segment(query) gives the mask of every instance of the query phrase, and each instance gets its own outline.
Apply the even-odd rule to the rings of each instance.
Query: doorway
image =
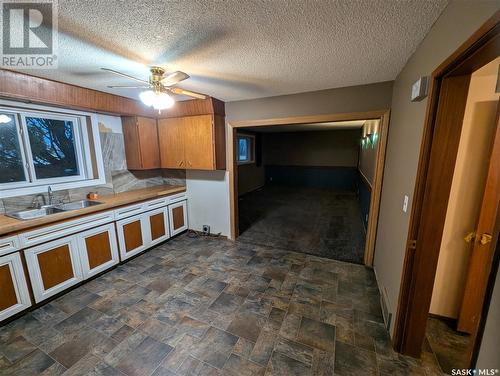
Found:
[[[370,113],[340,114],[274,119],[229,123],[230,135],[230,155],[231,217],[233,239],[272,246],[350,262],[372,265],[386,145],[389,111],[377,111]]]
[[[499,177],[500,165],[500,133],[498,118],[499,23],[492,18],[432,74],[428,108],[411,217],[394,338],[395,349],[405,354],[419,357],[422,351],[435,354],[443,372],[450,373],[454,369],[473,368],[475,364],[498,262],[497,242],[499,225],[498,216],[500,193]]]

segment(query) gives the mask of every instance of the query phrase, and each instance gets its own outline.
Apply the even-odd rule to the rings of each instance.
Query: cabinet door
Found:
[[[112,223],[100,227],[77,234],[83,277],[86,279],[111,267],[119,262],[118,249],[115,231],[115,225]]]
[[[127,117],[123,116],[122,120],[127,166],[129,170],[143,170],[160,168],[160,161],[157,124],[156,119],[141,117]]]
[[[186,167],[185,159],[184,122],[185,124],[184,118],[171,118],[167,119],[158,119],[158,133],[160,149],[161,166],[162,168],[185,169]]]
[[[153,245],[160,242],[164,241],[170,237],[170,233],[168,217],[168,211],[166,207],[162,208],[145,213],[147,218],[148,225],[150,237],[151,240],[150,245]]]
[[[184,137],[185,147],[185,157],[186,169],[215,170],[215,147],[214,136],[213,115],[200,115],[198,116],[192,116],[183,118],[184,125],[183,129],[185,133]]]
[[[5,319],[31,306],[30,298],[22,264],[19,252],[5,256],[0,257],[0,321]]]
[[[185,200],[170,205],[168,206],[169,214],[170,229],[171,237],[179,233],[188,229],[187,210],[187,204]]]
[[[37,303],[64,290],[69,287],[83,280],[78,250],[78,244],[76,235],[43,244],[26,250],[25,253],[29,274],[31,279],[35,300]]]
[[[129,258],[145,250],[150,242],[148,234],[148,228],[145,215],[143,213],[117,222],[117,230],[119,245],[121,259],[124,260]]]

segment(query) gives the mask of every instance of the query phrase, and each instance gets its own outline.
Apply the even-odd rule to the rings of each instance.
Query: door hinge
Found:
[[[409,240],[408,244],[408,248],[411,249],[416,249],[417,241],[418,240]]]

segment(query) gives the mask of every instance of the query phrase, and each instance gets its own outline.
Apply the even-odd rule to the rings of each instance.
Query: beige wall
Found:
[[[476,228],[488,167],[488,163],[492,140],[496,126],[496,117],[499,95],[495,90],[497,80],[500,57],[472,75],[467,101],[458,153],[447,211],[432,298],[430,313],[452,318],[458,318],[463,292],[471,249],[470,245],[463,240],[464,235]]]
[[[410,102],[411,84],[421,76],[428,75],[482,25],[498,8],[498,2],[490,1],[452,1],[442,13],[423,41],[409,60],[395,81],[391,110],[391,120],[389,134],[376,245],[374,266],[382,293],[387,301],[388,307],[394,318],[397,307],[409,220],[410,207],[406,214],[401,210],[405,193],[412,199],[427,101]],[[391,333],[394,326],[394,319],[391,324]]]
[[[342,130],[299,132],[267,133],[263,135],[263,160],[265,165],[300,166],[333,166],[356,167],[358,162],[359,144],[361,130]]]
[[[360,172],[368,182],[371,186],[373,184],[376,166],[377,159],[378,141],[378,126],[379,120],[369,120],[365,122],[363,127],[367,129],[374,129],[377,135],[370,144],[366,145],[361,145],[359,153],[359,165],[358,167]]]

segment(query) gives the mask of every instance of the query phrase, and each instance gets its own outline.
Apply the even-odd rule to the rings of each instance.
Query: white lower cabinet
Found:
[[[188,229],[187,206],[187,202],[188,201],[184,200],[168,205],[169,214],[170,230],[171,236],[177,235],[177,234],[182,232]]]
[[[81,267],[77,236],[73,235],[24,250],[29,274],[32,284],[34,296],[37,303],[42,301],[74,285],[83,280],[83,276]]]
[[[117,232],[121,259],[125,260],[141,252],[147,248],[150,242],[148,219],[146,213],[142,213],[116,222],[116,226]]]
[[[31,302],[21,259],[19,252],[12,254],[0,257],[0,321],[1,321],[31,306]]]
[[[104,271],[119,263],[118,248],[115,232],[115,226],[113,222],[78,234],[77,235],[83,278],[86,279]]]
[[[167,206],[159,209],[153,210],[146,213],[147,229],[149,237],[150,242],[147,246],[151,246],[166,240],[170,237],[169,218]]]

